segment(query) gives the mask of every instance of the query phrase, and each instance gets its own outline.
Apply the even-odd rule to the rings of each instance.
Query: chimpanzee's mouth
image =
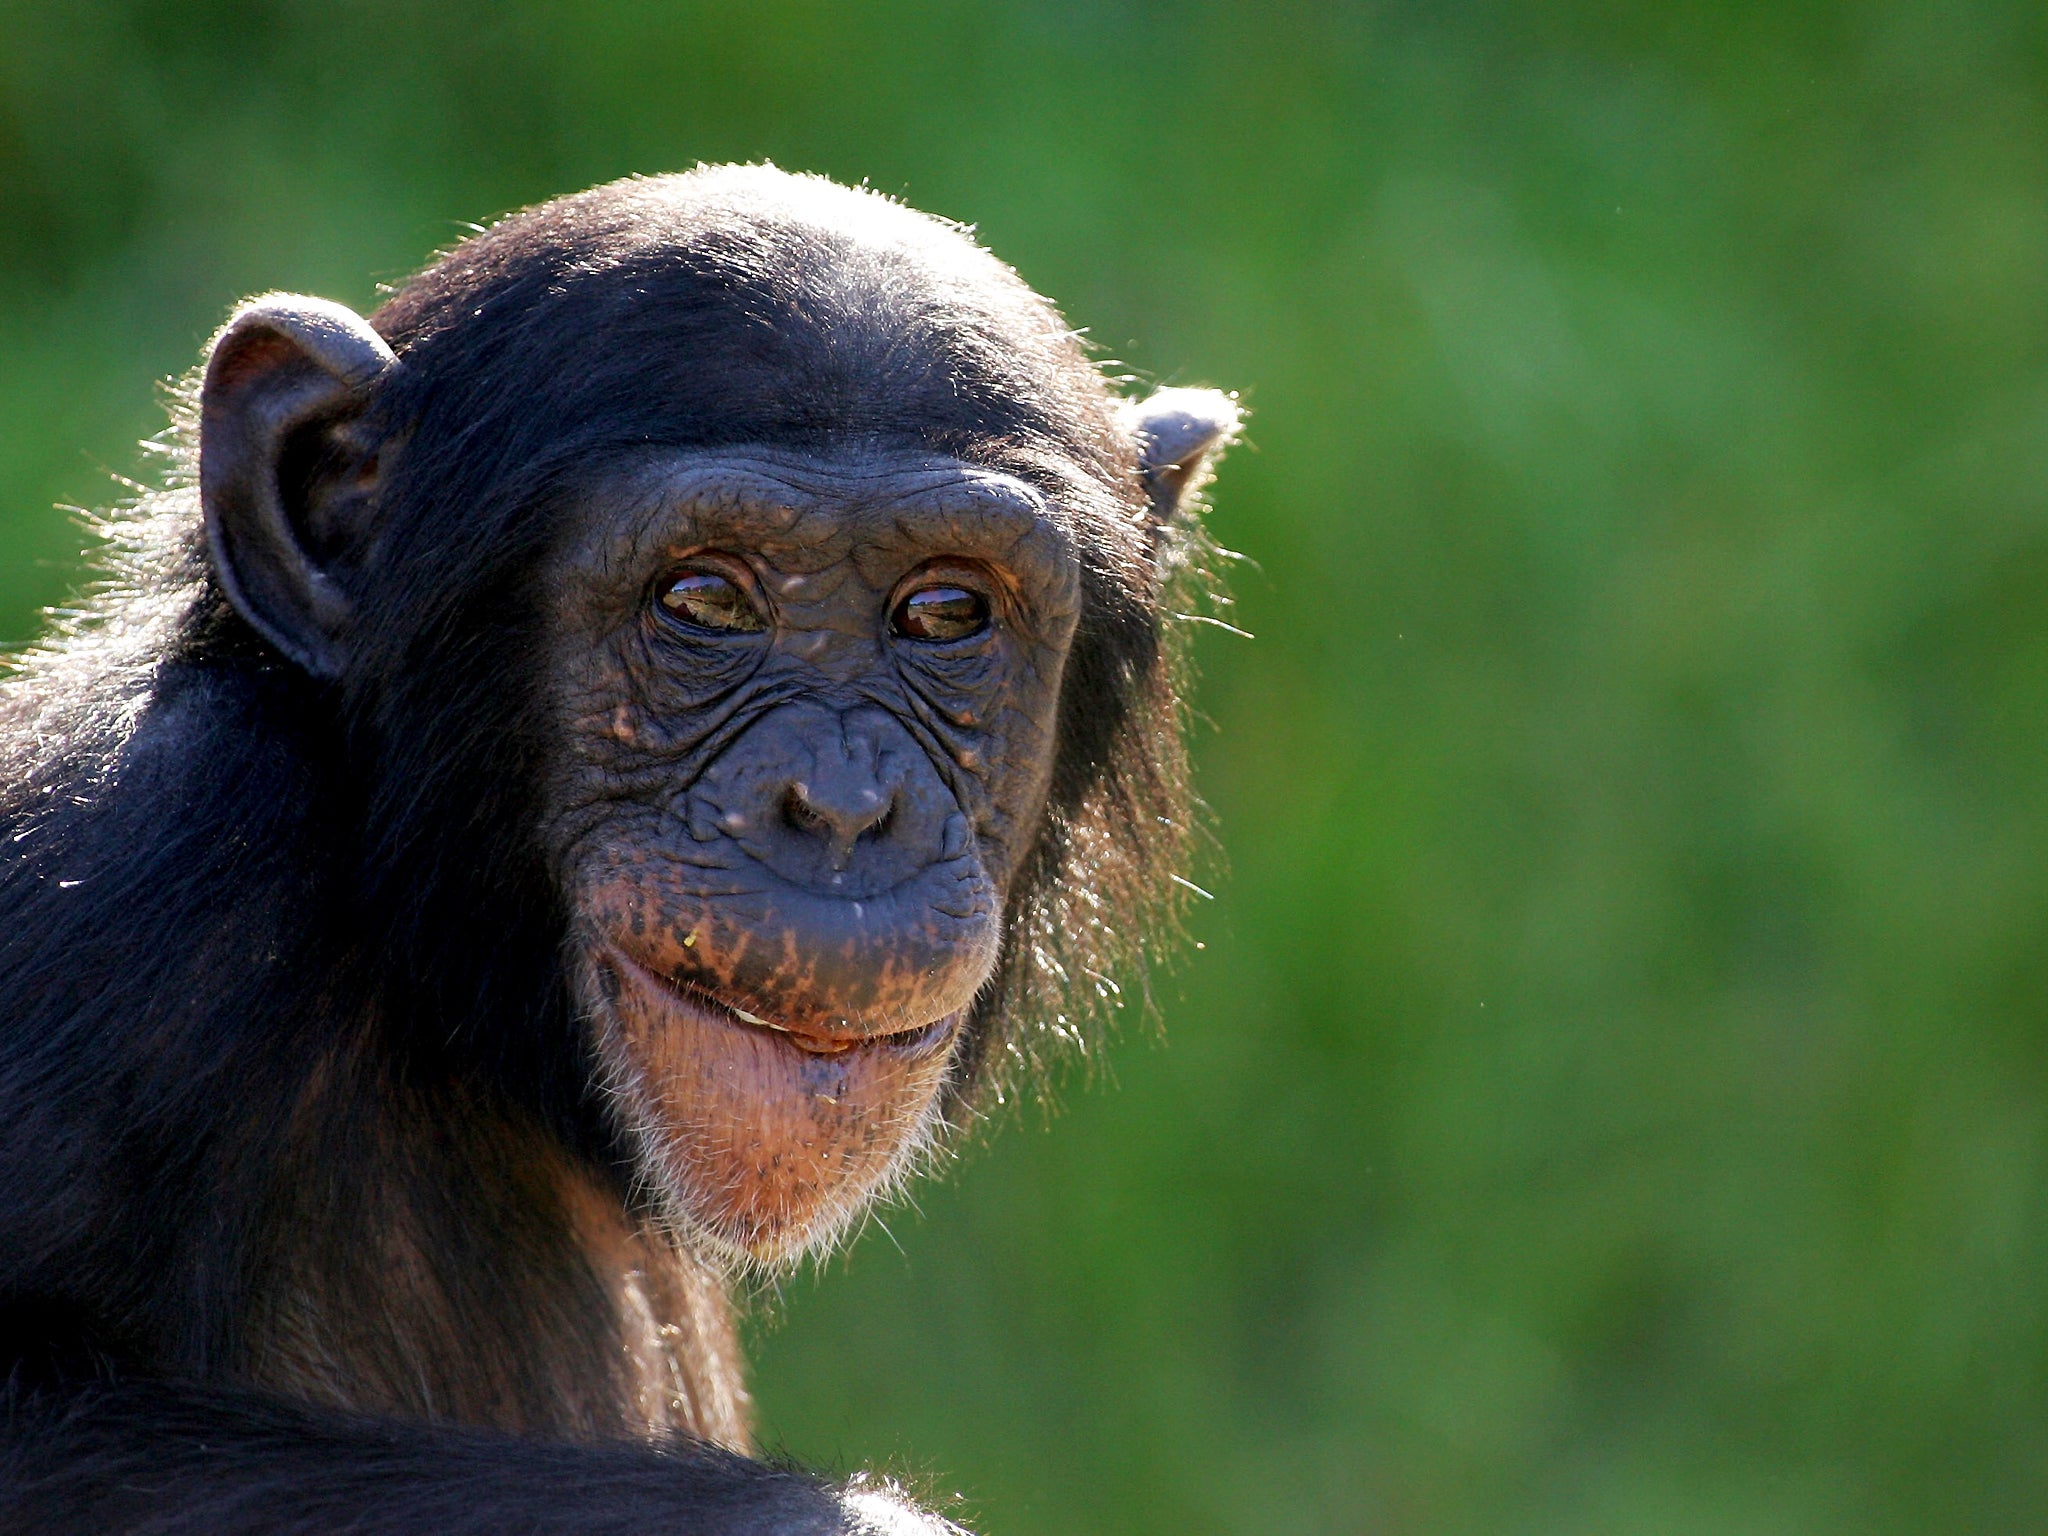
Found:
[[[616,1111],[670,1216],[711,1250],[778,1264],[829,1238],[929,1140],[966,1008],[908,1029],[864,1029],[831,1016],[791,1022],[737,1007],[697,979],[635,957],[631,943],[599,939],[585,951],[598,1049],[611,1068]]]
[[[918,1058],[950,1040],[965,1014],[961,1009],[930,1022],[899,1030],[864,1029],[853,1026],[802,1026],[770,1019],[736,1005],[695,981],[664,975],[632,957],[620,946],[608,943],[604,946],[614,963],[644,984],[692,1009],[709,1013],[750,1029],[774,1033],[808,1055],[825,1056],[880,1050],[908,1058]]]

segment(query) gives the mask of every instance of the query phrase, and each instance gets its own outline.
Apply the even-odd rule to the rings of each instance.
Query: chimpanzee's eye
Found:
[[[988,626],[990,615],[989,604],[982,595],[951,585],[934,585],[911,592],[897,606],[891,618],[891,626],[896,635],[933,642],[955,641],[977,634]]]
[[[712,571],[686,568],[663,577],[655,589],[659,608],[666,617],[689,628],[722,633],[757,632],[765,627],[764,620],[746,591],[734,580]]]

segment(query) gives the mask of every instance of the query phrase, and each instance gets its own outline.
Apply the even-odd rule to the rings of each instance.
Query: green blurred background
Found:
[[[1133,1020],[1048,1111],[1030,1107],[756,1326],[767,1437],[811,1462],[925,1471],[992,1536],[1087,1532],[2037,1532],[2048,1528],[2048,160],[2048,11],[2037,4],[1305,4],[1137,3],[618,4],[0,0],[0,635],[18,642],[80,577],[78,529],[52,503],[107,504],[159,417],[154,382],[184,368],[237,295],[287,286],[362,305],[472,221],[619,174],[757,157],[871,184],[966,222],[1135,371],[1241,389],[1255,414],[1215,493],[1218,536],[1259,561],[1235,579],[1250,643],[1205,634],[1201,776],[1228,846],[1188,959],[1163,988],[1164,1038]]]

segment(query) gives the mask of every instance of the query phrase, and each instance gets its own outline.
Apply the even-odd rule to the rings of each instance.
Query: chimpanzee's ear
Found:
[[[1164,521],[1180,509],[1199,490],[1219,454],[1237,436],[1241,413],[1233,398],[1215,389],[1167,388],[1141,401],[1126,401],[1122,408],[1124,425],[1138,443],[1140,474],[1150,495],[1155,515]]]
[[[209,548],[219,580],[237,611],[284,655],[318,678],[333,679],[343,668],[351,603],[332,570],[359,551],[378,484],[377,448],[358,427],[375,385],[398,365],[391,349],[363,317],[341,305],[305,296],[278,294],[252,299],[238,308],[210,346],[200,398],[200,484]]]

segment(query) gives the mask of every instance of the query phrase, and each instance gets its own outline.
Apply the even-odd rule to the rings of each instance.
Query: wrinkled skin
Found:
[[[997,962],[1005,900],[1047,793],[1061,676],[1079,612],[1079,570],[1071,543],[1039,493],[1016,478],[925,455],[879,450],[831,460],[755,450],[661,454],[612,474],[585,492],[544,589],[554,595],[552,672],[564,744],[552,784],[560,879],[575,908],[573,969],[620,1109],[668,1212],[694,1237],[727,1254],[771,1262],[827,1241],[912,1158],[927,1134],[966,1010]],[[675,623],[654,594],[668,572],[707,568],[726,575],[749,596],[762,627],[724,632]],[[989,620],[980,633],[941,642],[894,633],[890,617],[907,593],[937,586],[984,598]]]

